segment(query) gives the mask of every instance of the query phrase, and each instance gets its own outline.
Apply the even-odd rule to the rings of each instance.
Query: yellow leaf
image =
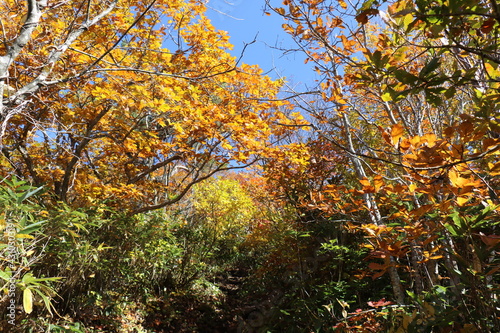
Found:
[[[392,97],[390,93],[383,93],[381,97],[384,102],[387,102],[392,101]]]
[[[28,288],[26,288],[23,293],[23,306],[26,313],[29,314],[32,312],[33,308],[33,296],[31,290]]]
[[[400,138],[403,136],[404,132],[404,128],[403,126],[399,124],[396,124],[392,126],[391,131],[392,144],[394,145],[398,144]]]
[[[451,170],[448,172],[448,176],[452,186],[460,188],[465,187],[469,182],[469,180],[460,176],[460,174],[454,170]]]
[[[437,260],[443,258],[443,255],[434,255],[436,256],[431,256],[427,259],[433,260]]]
[[[485,62],[484,65],[486,70],[490,77],[495,77],[493,78],[500,76],[500,72],[493,67],[490,63]]]
[[[469,199],[470,198],[459,196],[461,197],[457,197],[457,204],[460,206],[462,206],[466,204]]]
[[[166,125],[165,121],[161,118],[159,118],[158,117],[157,122],[160,126],[165,127]]]
[[[429,147],[433,147],[435,144],[437,138],[435,134],[425,134],[421,139],[421,141],[425,141],[424,140],[427,142],[427,146]]]
[[[26,234],[16,234],[16,238],[25,238],[34,239],[34,236]]]
[[[417,147],[420,143],[421,145],[422,138],[419,136],[415,136],[410,139],[410,144],[415,147]]]

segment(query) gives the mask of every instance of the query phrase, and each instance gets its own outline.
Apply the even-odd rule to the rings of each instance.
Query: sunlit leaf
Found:
[[[24,311],[28,314],[30,314],[33,310],[33,296],[32,292],[30,288],[26,288],[23,292],[23,303]]]

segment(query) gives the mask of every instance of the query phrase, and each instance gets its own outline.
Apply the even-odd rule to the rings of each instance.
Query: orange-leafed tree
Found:
[[[498,5],[495,1],[367,1],[358,5],[342,1],[306,1],[284,0],[282,8],[268,1],[269,7],[285,18],[284,29],[292,35],[320,75],[317,103],[302,103],[302,107],[310,113],[316,134],[337,147],[351,161],[346,168],[358,179],[347,192],[344,184],[333,184],[313,195],[315,206],[333,214],[342,212],[343,202],[358,202],[357,210],[349,207],[352,230],[365,230],[367,245],[372,251],[370,268],[374,279],[389,273],[395,302],[402,303],[440,298],[440,319],[435,318],[436,309],[427,309],[420,303],[419,321],[429,326],[487,331],[493,327],[498,328],[498,309],[483,300],[497,297],[492,282],[498,280],[498,262],[496,238],[498,234],[498,153],[500,146],[498,131],[498,100],[499,76],[498,31],[500,20]],[[460,302],[469,316],[455,316],[454,311],[446,302]],[[416,317],[405,317],[402,328],[416,327]],[[351,200],[338,200],[347,193]]]
[[[269,142],[285,135],[290,128],[281,125],[292,122],[280,109],[286,104],[275,100],[281,84],[263,75],[258,67],[244,64],[228,52],[232,48],[227,33],[215,29],[205,15],[205,1],[127,1],[123,0],[53,2],[30,0],[25,2],[3,1],[0,5],[2,25],[2,43],[0,47],[1,169],[2,176],[12,173],[50,189],[54,199],[77,205],[91,204],[96,200],[112,201],[135,213],[161,208],[178,201],[192,185],[220,171],[252,164],[261,156],[276,150]]]

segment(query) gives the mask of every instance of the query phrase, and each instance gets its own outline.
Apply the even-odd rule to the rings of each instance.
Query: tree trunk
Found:
[[[389,263],[389,268],[388,270],[395,299],[398,304],[404,304],[404,291],[402,287],[400,278],[397,269],[397,260],[393,256],[388,257]],[[372,193],[364,193],[363,196],[372,224],[381,225],[382,218],[376,201]],[[353,154],[349,154],[350,159],[352,162],[356,171],[357,176],[361,179],[366,177],[365,169],[359,159],[359,157]],[[352,152],[356,152],[350,132],[351,126],[346,114],[343,115],[344,128],[349,149]]]

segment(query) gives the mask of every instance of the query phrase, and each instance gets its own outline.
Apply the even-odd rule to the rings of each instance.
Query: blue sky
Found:
[[[276,46],[286,49],[296,47],[295,43],[282,29],[283,19],[273,12],[270,16],[264,14],[264,0],[209,0],[207,15],[217,29],[224,30],[229,33],[231,43],[235,46],[232,54],[236,56],[240,55],[245,43],[250,43],[256,36],[256,42],[247,47],[242,61],[248,64],[258,64],[266,72],[270,71],[268,75],[274,78],[285,76],[288,82],[293,86],[299,88],[304,85],[312,85],[316,75],[309,65],[304,64],[304,56],[299,53],[284,55],[282,51],[272,48]]]

